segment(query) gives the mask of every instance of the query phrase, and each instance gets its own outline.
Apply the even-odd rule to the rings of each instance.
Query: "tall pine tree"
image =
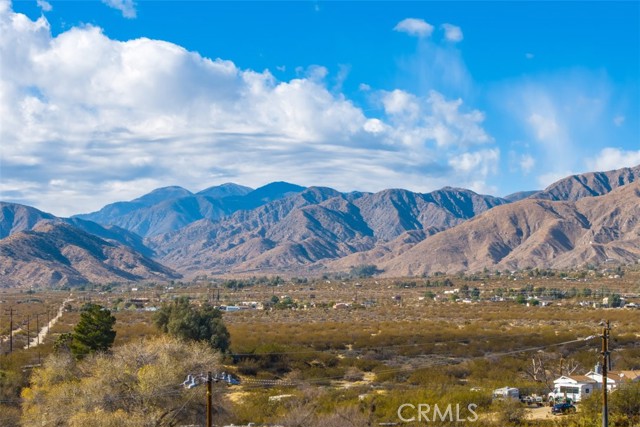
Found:
[[[96,352],[105,352],[112,346],[117,332],[113,329],[116,319],[109,310],[99,305],[90,303],[85,305],[82,309],[80,320],[73,330],[71,343],[69,347],[73,355],[77,358],[81,358],[88,354]]]

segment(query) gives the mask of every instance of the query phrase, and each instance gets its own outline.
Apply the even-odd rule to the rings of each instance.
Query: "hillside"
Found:
[[[154,190],[150,193],[128,202],[117,202],[106,206],[99,211],[87,214],[76,215],[77,218],[94,221],[103,225],[115,225],[133,232],[143,237],[149,237],[178,230],[201,219],[216,221],[226,217],[239,210],[252,209],[274,200],[302,191],[305,187],[279,182],[269,184],[254,190],[250,188],[231,183],[211,187],[194,194],[181,187],[167,187]]]
[[[531,267],[567,268],[590,263],[617,262],[628,263],[640,260],[640,182],[635,182],[619,188],[605,195],[596,197],[585,197],[576,202],[562,202],[528,199],[493,209],[458,226],[429,237],[402,253],[392,256],[373,253],[360,257],[359,261],[376,263],[389,276],[417,275],[436,272],[479,271],[485,269],[520,269]],[[345,268],[349,260],[343,259],[331,266]]]
[[[3,284],[34,283],[56,284],[115,280],[166,279],[177,275],[165,265],[183,274],[272,273],[312,274],[318,271],[340,271],[362,264],[376,264],[388,276],[489,269],[517,269],[531,267],[561,268],[589,263],[632,262],[640,258],[637,223],[639,205],[637,176],[640,166],[615,171],[591,173],[565,178],[538,192],[521,192],[502,198],[478,194],[470,190],[447,187],[428,193],[416,193],[401,189],[389,189],[374,193],[359,192],[343,193],[327,187],[303,187],[283,182],[275,182],[254,190],[233,184],[211,187],[194,194],[181,187],[164,187],[131,201],[112,204],[95,213],[68,218],[59,218],[31,207],[0,202],[0,228]],[[120,223],[128,228],[89,221],[87,217]]]
[[[608,193],[617,188],[636,181],[640,179],[640,165],[630,168],[625,168],[603,172],[593,172],[577,175],[573,175],[560,180],[552,184],[544,190],[533,194],[529,197],[538,199],[553,200],[576,201],[584,197],[589,197],[603,195]]]
[[[9,287],[76,285],[89,282],[104,283],[115,281],[163,280],[168,280],[180,277],[178,274],[126,246],[116,243],[109,242],[63,222],[55,220],[42,220],[30,231],[22,231],[0,240],[0,286]]]
[[[239,211],[228,218],[215,222],[205,220],[196,222],[181,230],[152,238],[146,241],[158,254],[163,263],[184,272],[209,271],[222,273],[230,271],[289,270],[320,261],[338,258],[374,248],[376,244],[388,241],[410,230],[443,229],[459,223],[506,201],[490,196],[483,196],[467,190],[449,188],[426,194],[414,193],[404,190],[386,190],[379,193],[357,193],[345,194],[329,188],[311,187],[297,194],[277,200],[252,210]]]

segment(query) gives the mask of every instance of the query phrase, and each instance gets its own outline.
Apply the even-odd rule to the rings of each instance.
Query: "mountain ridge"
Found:
[[[108,277],[116,281],[147,280],[167,280],[180,274],[228,274],[248,272],[306,274],[323,271],[343,271],[360,264],[375,264],[386,275],[419,275],[439,271],[540,267],[559,268],[589,262],[599,263],[609,258],[625,263],[640,259],[637,224],[640,165],[630,168],[565,177],[540,191],[515,193],[504,198],[478,194],[466,189],[447,187],[428,193],[417,193],[402,189],[389,189],[374,193],[354,191],[346,194],[327,187],[304,187],[284,182],[274,182],[254,190],[231,183],[210,187],[195,193],[178,186],[160,188],[131,201],[112,204],[96,212],[129,220],[125,225],[141,232],[145,237],[117,225],[99,224],[79,216],[60,218],[27,206],[0,202],[0,247],[4,264],[0,272],[0,284],[14,285],[24,279],[50,285],[96,280]]]

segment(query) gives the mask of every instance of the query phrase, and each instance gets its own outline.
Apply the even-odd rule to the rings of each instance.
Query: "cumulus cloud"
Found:
[[[453,43],[459,42],[463,40],[463,35],[461,27],[446,23],[442,25],[446,41],[455,42]]]
[[[462,109],[463,103],[461,99],[448,100],[440,93],[436,91],[430,91],[428,96],[420,97],[398,89],[390,92],[381,91],[381,101],[385,112],[394,126],[392,140],[413,147],[434,146],[444,148],[465,148],[478,144],[490,143],[494,140],[483,129],[484,114],[477,110],[466,111]]]
[[[52,6],[51,5],[48,1],[44,0],[37,0],[37,5],[43,10],[41,11],[47,12],[52,10]]]
[[[372,118],[345,96],[328,85],[333,82],[324,66],[304,68],[296,79],[280,81],[269,72],[239,69],[232,61],[207,58],[171,43],[143,38],[123,42],[110,39],[98,28],[91,26],[76,27],[53,37],[45,17],[33,21],[0,2],[0,54],[4,68],[0,78],[1,154],[2,178],[0,188],[3,199],[29,204],[62,216],[92,210],[112,201],[129,199],[162,185],[181,185],[194,190],[230,180],[255,187],[277,179],[307,185],[326,185],[345,191],[357,189],[373,191],[391,187],[408,187],[416,191],[429,191],[447,184],[461,185],[471,181],[478,189],[495,170],[489,166],[491,147],[465,158],[465,153],[476,153],[476,145],[494,143],[483,127],[484,114],[434,90],[422,97],[405,91],[367,91],[379,104],[382,114]],[[464,168],[475,161],[478,168]]]
[[[496,171],[499,160],[500,154],[499,150],[497,148],[493,149],[490,149],[464,153],[454,157],[449,160],[449,164],[457,171],[466,173],[471,172],[475,172],[482,176],[486,176]]]
[[[625,167],[631,167],[640,165],[640,150],[635,151],[631,150],[625,150],[612,147],[608,147],[601,150],[595,157],[589,158],[586,160],[586,164],[590,171],[606,171],[618,169]]]
[[[412,36],[421,37],[428,37],[433,33],[434,27],[423,19],[411,18],[406,18],[398,23],[394,28],[394,30],[399,32],[403,32]]]
[[[136,18],[137,14],[134,0],[102,0],[103,3],[110,7],[121,11],[123,16],[124,17],[130,19]]]

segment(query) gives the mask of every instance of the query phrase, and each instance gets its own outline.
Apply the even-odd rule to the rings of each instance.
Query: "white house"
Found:
[[[607,390],[611,391],[617,388],[622,384],[626,382],[636,382],[640,381],[640,371],[626,370],[620,371],[609,371],[607,374]],[[596,381],[597,388],[602,389],[603,379],[601,364],[598,363],[595,367],[593,371],[589,371],[585,376],[586,376]]]
[[[573,402],[578,402],[582,400],[582,398],[590,396],[596,387],[597,383],[595,380],[589,377],[580,375],[573,375],[569,376],[562,376],[554,381],[554,389],[548,396],[549,400],[553,399],[557,401],[560,400],[570,400]]]

